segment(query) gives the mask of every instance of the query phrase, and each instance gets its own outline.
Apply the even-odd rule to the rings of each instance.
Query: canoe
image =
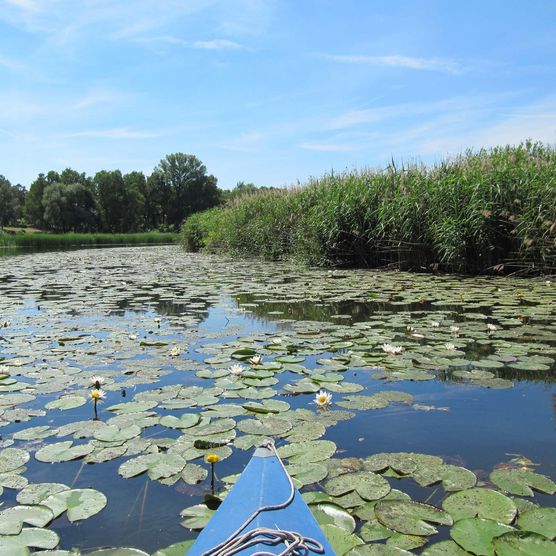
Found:
[[[292,482],[273,446],[271,443],[257,449],[238,480],[187,553],[187,556],[221,556],[235,554],[244,556],[256,554],[304,554],[308,556],[315,554],[330,556],[335,554],[320,527]],[[302,545],[294,552],[295,542],[304,542],[305,549]],[[229,545],[223,545],[228,539]]]

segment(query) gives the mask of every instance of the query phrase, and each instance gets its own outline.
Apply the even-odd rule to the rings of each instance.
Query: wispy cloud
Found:
[[[342,63],[397,67],[405,68],[414,70],[443,72],[453,74],[459,74],[463,72],[463,68],[460,64],[453,60],[438,58],[437,57],[429,58],[412,57],[399,55],[371,56],[363,55],[344,55],[326,54],[322,56],[328,60]]]
[[[125,127],[123,128],[117,128],[79,131],[63,134],[63,137],[70,138],[87,137],[109,139],[148,139],[161,136],[159,132],[131,130]]]
[[[193,48],[199,49],[216,50],[233,50],[244,49],[244,46],[236,42],[224,39],[212,39],[214,40],[202,41],[194,41],[192,44]]]
[[[38,11],[39,7],[36,0],[6,0],[7,4],[14,6],[23,10],[30,11]]]

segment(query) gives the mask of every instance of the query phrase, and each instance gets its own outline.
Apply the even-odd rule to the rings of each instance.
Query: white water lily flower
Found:
[[[238,376],[241,375],[244,369],[244,368],[242,365],[238,364],[234,364],[229,367],[230,374]]]
[[[393,355],[401,353],[403,351],[403,347],[401,346],[395,346],[391,344],[387,343],[386,343],[382,345],[382,349],[385,353],[389,354],[393,354]]]
[[[411,325],[407,325],[406,328],[407,331],[411,333],[415,332],[415,327]]]
[[[282,339],[280,338],[272,338],[271,341],[272,344],[277,344],[277,345],[282,343]]]
[[[433,321],[429,324],[431,324],[431,327],[438,328],[440,325],[441,324],[437,321]]]
[[[455,351],[457,349],[455,345],[452,343],[445,343],[444,345],[445,349],[451,351]]]
[[[316,404],[318,408],[323,408],[327,407],[331,404],[332,394],[329,393],[321,390],[315,396],[314,403]]]
[[[96,403],[101,401],[105,398],[106,394],[105,390],[99,389],[93,389],[90,395],[93,402]]]
[[[171,350],[170,352],[170,356],[174,357],[178,357],[180,355],[181,351],[181,350],[178,346],[174,346]]]
[[[253,365],[258,365],[262,364],[262,356],[260,355],[255,355],[249,359],[248,360],[249,363]]]
[[[129,339],[133,341],[137,339],[137,335],[135,334],[130,334],[128,337]]]
[[[91,377],[91,383],[96,389],[100,389],[100,387],[106,383],[106,379],[104,377],[97,375]]]
[[[496,331],[497,329],[497,328],[494,324],[488,323],[487,324],[487,329],[490,331]]]
[[[460,328],[457,326],[452,326],[451,325],[450,330],[454,336],[457,336],[459,334]]]

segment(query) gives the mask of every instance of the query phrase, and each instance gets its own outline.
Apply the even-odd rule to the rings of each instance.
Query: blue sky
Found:
[[[39,173],[69,167],[92,174],[101,169],[141,170],[148,175],[163,156],[176,151],[195,154],[219,180],[219,187],[230,188],[240,181],[279,186],[301,183],[334,170],[384,166],[389,160],[434,162],[465,149],[519,142],[527,138],[556,143],[556,3],[549,0],[468,0],[464,2],[424,0],[0,0],[0,174],[27,187]]]

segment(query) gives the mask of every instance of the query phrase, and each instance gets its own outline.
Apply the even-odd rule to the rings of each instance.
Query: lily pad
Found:
[[[90,444],[73,445],[73,441],[64,441],[56,443],[50,444],[38,450],[35,454],[35,458],[40,461],[49,463],[69,461],[83,457],[93,451],[94,446]]]
[[[379,522],[390,529],[409,535],[428,536],[437,533],[437,529],[428,523],[430,522],[445,525],[452,525],[452,518],[447,512],[426,504],[408,501],[384,500],[377,503],[375,510],[376,516]]]
[[[494,490],[485,488],[473,488],[458,492],[445,499],[442,506],[453,518],[455,522],[461,519],[476,517],[494,520],[504,524],[511,524],[515,517],[517,512],[517,508],[512,500],[506,496]]]
[[[549,494],[556,494],[556,483],[544,475],[538,474],[532,471],[521,469],[495,469],[490,475],[490,480],[503,491],[516,495],[523,496],[534,496],[533,489]]]
[[[93,489],[69,489],[51,495],[42,501],[42,504],[50,508],[56,517],[67,510],[68,521],[73,522],[86,519],[100,512],[107,505],[107,497],[102,493]]]
[[[556,536],[556,508],[544,507],[536,508],[525,512],[518,517],[517,524],[521,529],[539,534],[550,539],[554,539]]]
[[[511,526],[499,523],[493,520],[480,518],[465,518],[456,522],[449,533],[456,543],[466,550],[478,556],[494,556],[493,538],[497,537],[513,530]]]
[[[349,550],[356,546],[364,544],[363,540],[356,535],[332,524],[325,524],[321,527],[331,546],[337,556],[341,556],[349,552]]]
[[[0,512],[0,535],[18,535],[22,529],[24,523],[38,527],[45,527],[54,517],[53,513],[47,506],[29,506],[21,505],[8,508]]]
[[[156,453],[137,456],[129,460],[120,465],[118,472],[123,478],[131,478],[148,471],[149,478],[155,480],[172,476],[181,473],[186,463],[185,459],[176,454]]]
[[[326,491],[333,496],[338,496],[355,490],[364,500],[378,500],[384,497],[390,492],[391,488],[387,480],[380,475],[370,472],[364,472],[347,473],[328,480],[324,486]]]
[[[214,514],[216,510],[211,510],[204,504],[199,504],[185,509],[180,512],[180,516],[186,518],[180,523],[183,527],[196,530],[203,529],[208,523]]]
[[[554,556],[556,549],[556,544],[542,536],[531,534],[525,534],[518,532],[510,532],[493,539],[493,545],[497,556]]]
[[[5,473],[19,468],[23,466],[28,461],[30,457],[28,452],[24,450],[16,448],[6,448],[0,451],[0,473]]]

